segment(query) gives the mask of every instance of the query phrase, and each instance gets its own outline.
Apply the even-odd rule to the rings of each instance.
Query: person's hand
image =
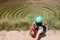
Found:
[[[39,38],[41,33],[43,32],[43,28],[41,27],[40,26],[37,34],[36,39],[36,40],[41,39]]]

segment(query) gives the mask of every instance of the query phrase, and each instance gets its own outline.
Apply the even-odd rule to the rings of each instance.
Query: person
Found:
[[[44,33],[46,32],[46,27],[48,26],[45,27],[43,23],[41,22],[43,22],[43,18],[41,17],[37,17],[33,24],[32,23],[32,28],[30,30],[30,35],[34,38],[36,38],[36,40],[39,40],[39,36],[43,35],[41,34]]]

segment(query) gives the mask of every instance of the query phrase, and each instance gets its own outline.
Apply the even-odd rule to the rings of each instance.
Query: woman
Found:
[[[43,20],[42,17],[37,17],[35,21],[32,26],[32,27],[30,31],[30,35],[34,38],[36,38],[36,40],[38,40],[42,37],[39,37],[44,33],[46,32],[46,28],[42,23]]]

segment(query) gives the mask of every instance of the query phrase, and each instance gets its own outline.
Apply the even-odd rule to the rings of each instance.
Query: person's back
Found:
[[[38,39],[40,33],[41,35],[45,30],[46,32],[46,28],[42,23],[42,17],[37,17],[33,24],[30,32],[31,36],[37,39]]]
[[[34,27],[34,30],[38,31],[40,27],[41,28],[42,27],[41,31],[46,31],[46,27],[45,26],[41,24],[39,25],[38,23],[34,22],[32,26],[32,30]]]

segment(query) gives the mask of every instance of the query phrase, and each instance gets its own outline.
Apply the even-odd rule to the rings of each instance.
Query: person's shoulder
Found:
[[[35,20],[32,25],[32,26],[36,28],[37,26]]]
[[[43,27],[46,27],[44,26],[46,25],[42,24]]]
[[[36,24],[35,23],[35,21],[34,21],[32,25]]]
[[[46,24],[42,23],[43,26]]]
[[[42,26],[45,30],[46,28],[44,24],[43,23]]]

